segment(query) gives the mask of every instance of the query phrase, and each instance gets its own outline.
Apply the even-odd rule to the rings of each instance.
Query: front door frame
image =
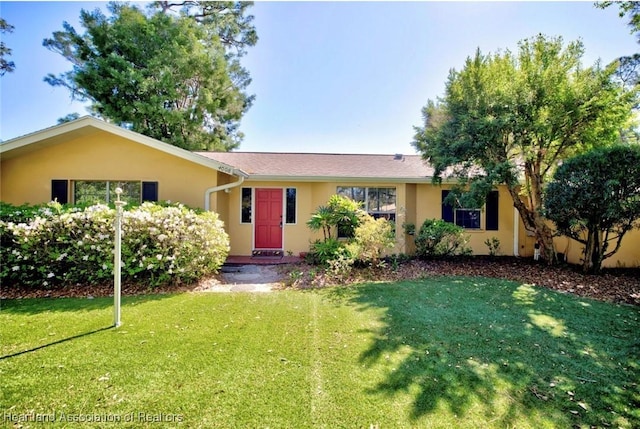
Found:
[[[284,246],[284,227],[285,219],[284,219],[286,207],[285,188],[279,187],[255,187],[253,190],[253,204],[254,218],[252,236],[252,246],[253,250],[283,250]],[[262,190],[276,190],[280,191],[281,206],[280,209],[280,247],[257,247],[257,230],[259,225],[258,218],[259,220],[258,205],[258,192]]]

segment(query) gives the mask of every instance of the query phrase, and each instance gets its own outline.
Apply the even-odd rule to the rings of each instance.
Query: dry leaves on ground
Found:
[[[551,266],[525,258],[505,257],[488,258],[484,257],[461,257],[448,260],[427,261],[413,260],[399,265],[395,269],[388,263],[382,268],[367,268],[354,270],[349,279],[341,284],[369,281],[395,281],[444,275],[493,277],[535,285],[563,292],[610,302],[640,305],[640,268],[624,269],[605,269],[600,275],[582,274],[578,267],[566,265]],[[91,286],[79,285],[55,289],[43,289],[37,290],[0,286],[0,298],[5,299],[47,297],[101,297],[113,295],[113,284]],[[282,281],[286,284],[294,283],[294,287],[303,288],[316,287],[334,283],[329,280],[320,267],[303,264],[281,266]],[[188,285],[172,285],[154,288],[150,288],[144,285],[123,285],[122,295],[137,295],[153,293],[169,293],[199,290],[200,283]]]
[[[503,257],[490,258],[486,257],[461,257],[448,260],[434,260],[430,261],[414,260],[402,264],[394,270],[388,265],[381,269],[368,269],[354,270],[349,281],[394,281],[406,279],[413,279],[444,275],[467,276],[479,276],[505,279],[539,286],[563,292],[610,302],[640,305],[640,268],[626,269],[606,269],[599,275],[585,274],[579,271],[579,267],[567,265],[549,266],[544,263],[525,258]],[[311,287],[318,284],[323,284],[323,280],[309,281],[309,276],[300,276],[303,281],[298,283],[300,287]]]

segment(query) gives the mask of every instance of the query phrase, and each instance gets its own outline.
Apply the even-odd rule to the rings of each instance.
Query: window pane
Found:
[[[396,188],[368,188],[368,192],[367,211],[371,214],[382,213],[391,214],[395,214],[396,210]]]
[[[480,210],[474,209],[456,209],[456,225],[469,229],[480,229]]]
[[[124,201],[128,204],[139,204],[141,201],[141,182],[134,182],[128,181],[124,182],[110,181],[106,183],[110,184],[109,185],[108,202],[115,202],[117,199],[116,188],[121,188],[123,192],[120,197],[121,201]]]
[[[366,188],[356,187],[353,188],[353,194],[352,199],[355,201],[364,203],[365,201],[365,194]]]
[[[337,187],[337,194],[351,199],[358,202],[365,202],[365,188],[357,187]]]
[[[74,181],[74,204],[84,204],[107,203],[107,182],[103,181]]]
[[[367,203],[367,211],[370,213],[375,213],[379,211],[379,192],[378,188],[368,188],[367,197],[368,198]]]
[[[124,191],[121,195],[121,200],[131,204],[139,204],[141,201],[141,182],[137,181],[74,181],[74,204],[92,204],[101,203],[105,204],[115,202],[117,199],[116,188],[120,187]]]
[[[296,188],[286,188],[286,224],[296,224]]]
[[[383,218],[389,221],[395,222],[396,218],[396,214],[394,213],[375,213],[371,215],[375,219]]]
[[[241,201],[241,223],[251,223],[252,219],[251,220],[252,212],[252,188],[242,188]]]
[[[380,206],[378,211],[385,213],[395,213],[396,209],[396,192],[395,188],[383,188],[379,190]]]
[[[352,187],[337,187],[337,194],[343,196],[350,198],[355,201],[363,203],[363,209],[375,218],[384,218],[391,221],[395,221],[396,217],[396,188],[374,188]],[[348,231],[347,227],[338,225],[338,236],[341,238],[348,238],[353,236],[353,231]]]
[[[352,188],[348,187],[337,187],[337,192],[336,190],[337,195],[344,196],[342,197],[352,198]]]

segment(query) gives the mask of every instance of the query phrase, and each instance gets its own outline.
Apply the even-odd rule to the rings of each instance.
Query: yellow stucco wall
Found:
[[[640,230],[636,229],[628,232],[623,239],[619,251],[611,257],[604,260],[602,266],[605,267],[640,267]],[[565,254],[568,262],[575,264],[582,264],[584,245],[574,240],[564,237],[557,237],[554,241],[555,246],[557,251]]]
[[[500,254],[510,256],[514,254],[513,250],[514,246],[514,217],[513,204],[510,196],[504,185],[498,188],[499,194],[498,203],[499,207],[498,226],[498,230],[486,230],[486,218],[484,208],[481,212],[481,228],[477,230],[469,229],[465,231],[470,237],[469,245],[474,255],[487,255],[489,248],[483,243],[488,239],[495,237],[499,239],[500,243]],[[417,232],[422,224],[427,219],[441,219],[442,215],[442,208],[441,204],[442,196],[442,190],[447,190],[451,187],[446,185],[440,186],[436,186],[429,184],[418,184],[416,191],[416,208],[415,223]]]
[[[190,206],[204,208],[204,195],[207,188],[236,181],[236,178],[150,147],[104,131],[97,131],[86,135],[44,147],[37,147],[18,156],[2,156],[0,168],[0,200],[15,204],[48,202],[51,196],[51,179],[79,180],[158,181],[159,200],[179,201]],[[324,182],[247,181],[242,186],[211,194],[210,209],[219,213],[231,238],[231,254],[249,255],[253,249],[253,225],[241,223],[240,212],[241,187],[259,188],[283,188],[292,187],[297,189],[297,218],[295,224],[284,224],[283,249],[297,254],[308,250],[311,242],[321,237],[321,233],[313,234],[305,224],[318,206],[326,204],[329,197],[336,193],[337,186],[382,187],[396,187],[397,245],[391,252],[413,253],[413,238],[405,235],[401,224],[406,222],[414,223],[418,229],[426,218],[441,218],[441,190],[449,188],[423,183],[419,184],[328,181]],[[501,244],[501,255],[514,255],[514,211],[510,196],[504,187],[499,187],[499,231],[486,231],[484,214],[481,230],[468,230],[473,254],[488,254],[488,249],[484,242],[487,238],[497,237]],[[627,234],[619,252],[604,262],[604,266],[640,266],[640,231],[636,230]],[[556,250],[567,254],[570,263],[580,263],[582,247],[579,243],[561,237],[556,239]],[[534,240],[518,222],[518,255],[526,257],[532,256]]]
[[[313,234],[305,224],[318,206],[326,204],[330,196],[335,194],[338,186],[369,187],[396,187],[396,221],[398,226],[396,230],[397,245],[389,253],[412,253],[415,249],[412,237],[405,235],[402,226],[405,222],[414,223],[418,228],[426,218],[441,218],[441,189],[448,189],[427,184],[379,183],[333,181],[329,182],[265,182],[249,180],[241,187],[254,188],[284,188],[292,187],[297,189],[297,224],[285,224],[283,228],[284,238],[282,248],[295,254],[308,251],[310,243],[321,237],[321,232]],[[485,222],[483,215],[481,230],[468,230],[470,245],[474,254],[481,255],[488,253],[488,249],[484,242],[487,238],[496,237],[501,241],[501,254],[513,255],[514,237],[513,230],[514,220],[513,207],[508,192],[500,187],[499,202],[499,228],[496,232],[484,230]],[[241,205],[241,188],[234,188],[228,194],[228,216],[225,220],[231,239],[231,254],[249,254],[253,249],[253,225],[241,223],[240,211]]]
[[[396,187],[397,208],[405,206],[406,195],[404,184],[390,183],[339,182],[303,182],[255,181],[251,180],[246,182],[240,187],[232,189],[228,194],[229,198],[229,216],[226,222],[231,239],[231,253],[241,255],[250,254],[253,249],[253,224],[241,224],[241,188],[292,188],[296,188],[296,223],[283,225],[283,249],[296,255],[309,250],[310,245],[314,240],[322,238],[322,232],[313,233],[305,224],[318,207],[326,204],[329,198],[336,193],[338,186],[376,187]],[[399,245],[392,252],[404,252],[404,233],[400,227],[397,231]],[[399,209],[397,215],[399,223],[405,213]]]
[[[603,261],[603,267],[640,267],[640,230],[636,229],[627,233],[623,239],[620,250],[611,257]],[[554,244],[556,252],[564,254],[568,263],[575,264],[581,264],[582,262],[584,245],[574,240],[563,236],[554,237]],[[525,257],[533,257],[534,253],[535,237],[531,234],[526,232],[520,220],[520,229],[519,233],[520,239],[520,256]],[[553,223],[549,221],[549,226],[554,229]]]
[[[227,194],[228,200],[228,215],[225,221],[231,240],[231,254],[238,255],[250,255],[253,249],[253,223],[241,223],[241,188],[277,188],[281,189],[296,188],[296,224],[283,224],[283,249],[296,255],[309,249],[310,237],[310,231],[306,225],[312,211],[314,190],[314,183],[254,182],[246,182],[239,187],[232,188]]]
[[[106,132],[99,131],[90,135],[41,148],[16,157],[9,157],[1,159],[0,178],[0,200],[15,204],[48,202],[51,197],[51,180],[56,179],[79,180],[113,180],[158,181],[159,200],[179,201],[190,206],[203,208],[205,189],[218,184],[217,171],[176,157],[163,152]]]

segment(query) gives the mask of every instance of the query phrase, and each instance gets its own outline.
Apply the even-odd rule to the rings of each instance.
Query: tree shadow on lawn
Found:
[[[45,312],[78,312],[80,311],[87,312],[104,309],[114,306],[114,299],[112,295],[111,297],[81,298],[38,298],[6,299],[0,300],[0,313],[25,314],[39,314]],[[147,295],[127,296],[121,296],[121,305],[123,306],[140,304],[146,302],[161,300],[173,296],[170,294],[151,294]]]
[[[392,284],[373,284],[347,289],[336,289],[332,297],[354,303],[363,311],[373,308],[385,310],[380,329],[373,330],[374,342],[360,357],[360,363],[370,367],[382,365],[391,356],[401,361],[367,393],[392,397],[400,393],[415,392],[410,418],[414,421],[443,407],[461,419],[467,418],[480,425],[494,424],[498,427],[529,425],[536,427],[549,425],[565,427],[580,425],[640,427],[640,363],[640,312],[636,307],[619,306],[569,296],[527,285],[492,279],[450,277]]]
[[[9,330],[4,335],[0,335],[2,342],[0,349],[0,361],[29,353],[115,328],[109,321],[113,321],[113,313],[114,301],[112,296],[92,299],[80,298],[34,298],[0,301],[0,323],[3,329],[14,330],[9,337]],[[128,309],[134,306],[170,297],[172,295],[147,295],[143,296],[122,297],[121,304],[122,319],[126,320]]]

